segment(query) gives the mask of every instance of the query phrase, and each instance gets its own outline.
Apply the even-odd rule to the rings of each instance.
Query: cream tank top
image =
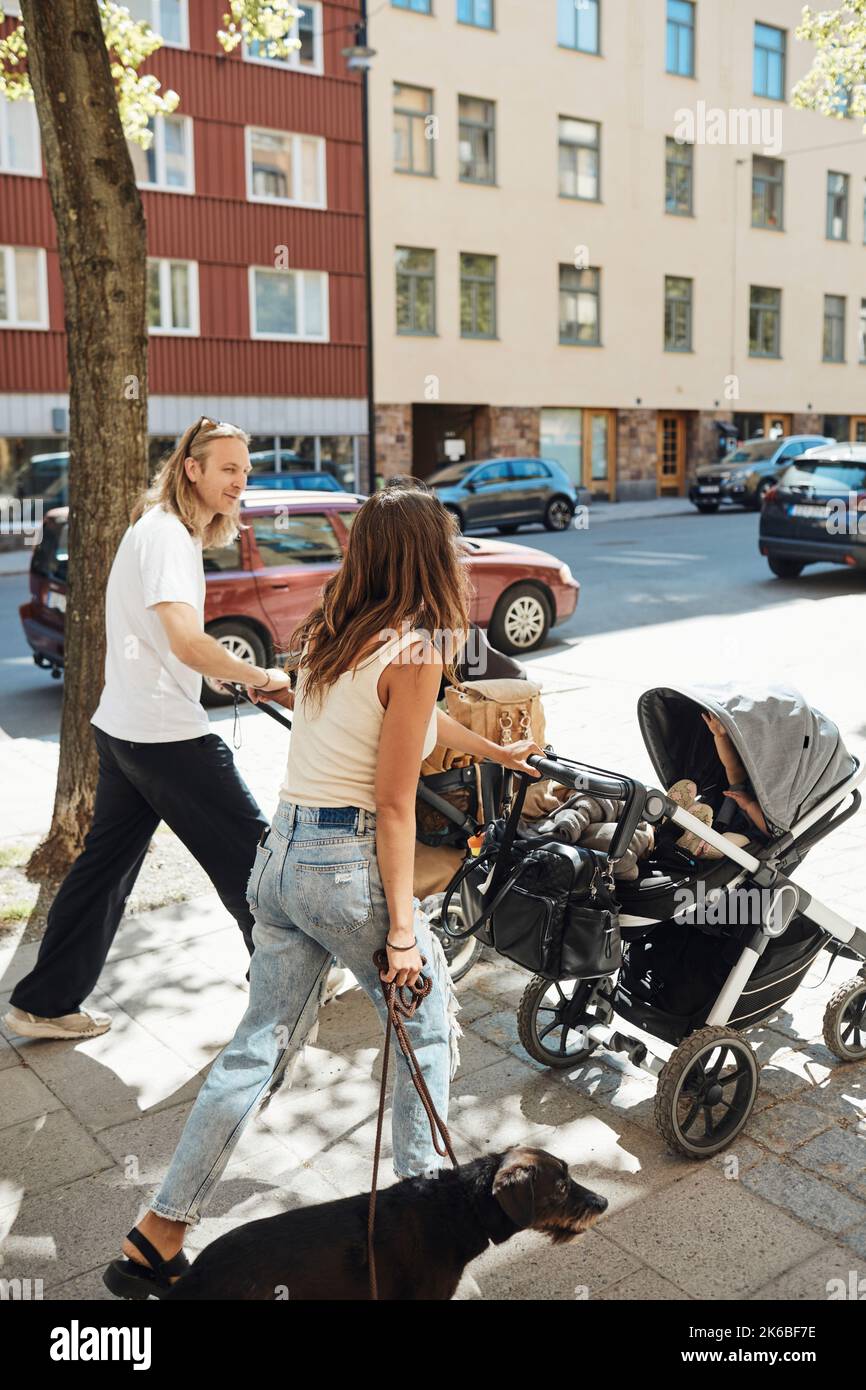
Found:
[[[303,700],[304,666],[299,667],[286,775],[279,799],[307,806],[327,807],[358,806],[375,813],[375,776],[381,730],[385,711],[376,689],[384,667],[419,635],[409,632],[383,645],[353,668],[343,672],[323,695],[318,712],[306,711]],[[437,710],[434,705],[424,742],[422,760],[430,755],[437,741]]]

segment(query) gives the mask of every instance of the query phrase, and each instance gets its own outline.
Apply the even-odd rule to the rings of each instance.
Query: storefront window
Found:
[[[583,411],[577,407],[556,409],[542,409],[541,414],[541,456],[557,462],[562,466],[576,485],[580,485],[582,480],[582,439]]]
[[[22,499],[26,498],[41,499],[47,504],[60,505],[66,502],[65,483],[68,464],[67,440],[61,436],[26,437],[0,437],[0,496]]]
[[[321,469],[331,473],[347,491],[354,491],[354,440],[352,436],[341,436],[337,437],[321,437],[320,442],[320,459]]]

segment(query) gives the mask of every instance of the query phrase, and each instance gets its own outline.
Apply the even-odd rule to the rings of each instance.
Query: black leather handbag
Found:
[[[600,978],[618,971],[622,956],[619,913],[606,854],[555,840],[519,839],[516,832],[529,779],[522,775],[520,788],[509,815],[488,825],[479,855],[468,858],[448,885],[442,909],[442,923],[447,923],[450,897],[459,890],[464,921],[471,924],[459,933],[449,930],[449,935],[460,938],[475,935],[510,960],[551,980]]]

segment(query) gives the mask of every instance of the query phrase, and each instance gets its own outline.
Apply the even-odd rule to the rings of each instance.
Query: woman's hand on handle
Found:
[[[499,750],[499,754],[495,759],[504,767],[513,771],[527,774],[536,779],[541,778],[541,773],[525,761],[531,755],[544,756],[544,751],[533,739],[526,739],[502,746]]]

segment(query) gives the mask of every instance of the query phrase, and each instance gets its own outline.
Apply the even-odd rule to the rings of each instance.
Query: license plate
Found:
[[[720,485],[699,485],[698,490],[700,494],[718,494],[720,491]]]
[[[821,504],[792,504],[789,508],[789,516],[813,519],[820,517],[826,519],[827,511],[825,505]]]
[[[46,607],[50,609],[55,609],[65,614],[66,606],[66,594],[56,591],[49,591],[46,600]]]

